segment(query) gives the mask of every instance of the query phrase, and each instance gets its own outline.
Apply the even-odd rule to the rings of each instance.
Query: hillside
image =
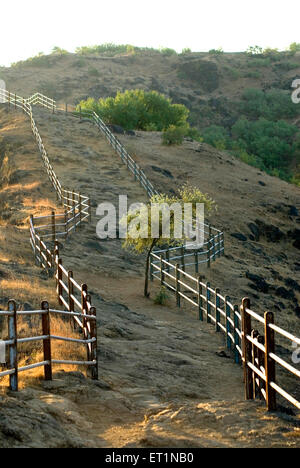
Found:
[[[67,239],[61,250],[65,265],[76,270],[79,280],[89,285],[97,311],[100,381],[93,383],[76,370],[68,374],[58,368],[53,382],[45,383],[28,377],[27,388],[18,395],[9,394],[2,386],[0,400],[0,446],[103,447],[299,447],[299,418],[280,412],[268,415],[260,402],[244,402],[242,370],[226,357],[223,337],[205,323],[200,323],[187,304],[177,310],[173,297],[169,298],[167,307],[155,306],[152,300],[157,289],[153,284],[150,302],[142,296],[144,259],[124,251],[119,240],[100,242],[96,236],[96,206],[103,201],[115,201],[119,194],[128,194],[130,201],[146,201],[146,194],[133,179],[98,130],[85,120],[81,122],[69,115],[51,113],[34,107],[36,122],[56,172],[63,183],[90,195],[93,202],[92,223]],[[206,144],[186,140],[181,147],[162,147],[160,133],[136,132],[133,136],[118,135],[157,188],[170,193],[186,181],[196,185],[217,201],[218,211],[209,221],[225,232],[226,255],[215,263],[210,270],[202,269],[200,275],[238,304],[243,296],[251,296],[253,308],[259,312],[270,310],[275,311],[276,323],[299,335],[300,303],[299,225],[300,188],[268,175]],[[56,307],[54,284],[34,264],[28,241],[28,219],[30,214],[45,214],[57,206],[33,139],[28,120],[20,113],[8,112],[2,107],[0,111],[0,201],[1,237],[0,278],[1,306],[5,305],[8,297],[14,297],[20,304],[35,308],[45,296]],[[214,96],[232,98],[238,92],[226,76],[219,89],[198,91],[197,85],[181,81],[176,69],[184,57],[123,57],[109,58],[83,57],[85,66],[75,65],[80,56],[50,57],[51,66],[37,70],[26,66],[1,70],[9,88],[23,95],[39,90],[48,94],[46,84],[52,83],[54,96],[72,103],[93,94],[98,97],[102,87],[109,86],[102,96],[131,86],[153,89],[154,78],[167,90],[181,90],[191,103],[197,94],[207,102]],[[99,69],[100,77],[94,77],[84,69],[88,64]],[[228,55],[210,59],[221,66],[229,59]],[[299,398],[300,388],[292,388],[293,393]],[[290,71],[279,77],[290,79]],[[78,245],[85,251],[83,255],[78,254]]]

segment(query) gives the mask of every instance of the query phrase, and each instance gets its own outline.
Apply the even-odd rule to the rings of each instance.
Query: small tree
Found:
[[[215,203],[207,194],[203,194],[198,188],[186,184],[178,190],[178,196],[170,196],[165,194],[161,194],[152,196],[148,204],[140,207],[136,210],[129,212],[123,222],[127,221],[127,236],[122,247],[128,249],[136,253],[146,253],[144,296],[149,297],[149,292],[148,288],[149,278],[150,257],[152,252],[155,247],[163,247],[167,245],[181,245],[186,238],[185,235],[178,237],[178,233],[177,228],[178,220],[172,207],[173,204],[180,204],[182,211],[182,217],[184,214],[184,203],[192,203],[192,212],[194,217],[196,213],[196,205],[200,203],[204,203],[204,209],[206,214],[210,213],[215,207]],[[170,210],[169,234],[166,236],[163,224],[162,207],[167,205]],[[156,223],[156,235],[152,237],[154,224]]]

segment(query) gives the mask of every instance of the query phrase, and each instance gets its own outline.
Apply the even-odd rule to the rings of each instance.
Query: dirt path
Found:
[[[99,347],[99,376],[114,392],[101,405],[83,404],[82,413],[88,413],[93,433],[98,432],[108,445],[120,445],[137,443],[137,434],[149,432],[149,423],[153,432],[153,418],[174,407],[194,408],[197,414],[197,407],[214,409],[214,402],[226,401],[222,409],[226,414],[226,407],[232,411],[237,402],[244,409],[243,397],[244,393],[241,368],[225,357],[220,357],[216,354],[225,351],[223,335],[214,333],[214,328],[198,321],[195,313],[186,308],[177,310],[171,297],[167,307],[155,306],[152,300],[143,299],[143,258],[133,257],[124,251],[119,240],[99,241],[95,234],[97,218],[93,215],[93,223],[69,238],[64,247],[62,254],[65,264],[72,269],[89,285],[98,313]],[[145,193],[138,184],[133,182],[127,170],[96,128],[87,122],[81,123],[65,115],[53,116],[39,108],[35,113],[40,131],[59,177],[63,184],[91,195],[94,209],[100,202],[109,201],[117,203],[118,194],[127,194],[130,202],[146,201]],[[75,254],[77,245],[84,246],[84,257]],[[111,427],[111,415],[116,426]]]
[[[157,306],[153,304],[154,288],[150,300],[143,297],[143,258],[131,256],[123,250],[119,240],[100,242],[96,236],[97,219],[94,211],[92,224],[84,227],[69,238],[60,251],[65,265],[74,270],[79,281],[87,283],[97,308],[99,368],[100,382],[91,382],[79,373],[56,372],[53,382],[36,382],[16,396],[0,396],[0,446],[53,447],[61,446],[74,447],[178,447],[299,446],[299,422],[294,418],[281,415],[267,415],[259,403],[243,402],[242,370],[232,360],[216,353],[224,350],[224,337],[214,332],[214,328],[198,321],[194,313],[187,306],[177,310],[171,297],[167,307]],[[88,123],[81,123],[65,115],[52,115],[40,109],[34,109],[36,120],[50,158],[62,184],[91,195],[94,209],[102,201],[116,201],[119,193],[128,195],[130,201],[145,201],[146,197],[140,186],[131,179],[126,169],[98,131]],[[50,183],[44,178],[43,191],[48,187],[50,193]],[[77,254],[79,245],[84,255]],[[36,166],[42,162],[37,155]]]

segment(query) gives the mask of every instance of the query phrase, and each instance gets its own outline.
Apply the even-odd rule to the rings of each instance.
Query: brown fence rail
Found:
[[[205,320],[215,326],[216,332],[224,332],[227,348],[234,353],[235,363],[243,363],[245,378],[245,393],[247,399],[252,399],[257,396],[262,397],[266,400],[268,410],[276,410],[276,393],[300,410],[300,402],[277,384],[275,369],[276,365],[281,367],[291,376],[295,377],[295,389],[300,375],[300,370],[288,363],[275,353],[275,346],[281,336],[291,344],[294,343],[300,346],[300,339],[274,324],[274,317],[272,313],[268,312],[262,317],[250,309],[250,299],[244,299],[241,307],[232,304],[229,296],[223,296],[219,289],[212,289],[209,283],[203,283],[199,277],[195,277],[181,268],[179,264],[175,264],[152,252],[150,262],[151,274],[150,279],[159,281],[161,285],[174,293],[179,308],[184,300],[197,309],[199,320]],[[252,318],[262,325],[261,333],[252,328]]]
[[[52,366],[58,364],[82,366],[87,366],[91,373],[91,378],[98,379],[97,345],[96,308],[86,306],[84,313],[78,313],[66,311],[49,309],[49,303],[43,300],[40,310],[30,311],[17,311],[16,302],[12,300],[8,302],[8,311],[0,311],[0,317],[7,317],[8,339],[3,341],[6,349],[6,353],[7,370],[0,372],[0,379],[9,375],[10,383],[10,389],[13,391],[18,391],[18,380],[19,374],[39,367],[44,367],[44,372],[45,380],[52,380]],[[62,342],[69,342],[86,346],[87,352],[87,361],[61,360],[53,358],[52,354],[51,345],[54,340]],[[58,315],[67,318],[75,318],[82,326],[82,330],[85,338],[81,339],[52,335],[51,332],[51,316]],[[38,342],[43,342],[43,361],[21,367],[18,366],[18,345],[25,343],[35,343]],[[23,316],[35,316],[33,315],[42,317],[42,334],[38,336],[19,337],[18,330],[18,317]]]

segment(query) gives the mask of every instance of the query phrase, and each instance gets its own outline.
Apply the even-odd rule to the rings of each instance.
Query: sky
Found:
[[[292,42],[300,42],[300,0],[281,1],[270,0],[184,0],[115,0],[111,1],[105,0],[11,0],[7,2],[1,2],[0,17],[0,65],[4,65],[33,56],[40,52],[49,53],[55,45],[73,52],[77,46],[92,45],[110,42],[152,47],[170,47],[180,52],[184,48],[190,48],[194,51],[207,51],[214,48],[222,47],[224,51],[244,51],[251,45],[284,49]]]

